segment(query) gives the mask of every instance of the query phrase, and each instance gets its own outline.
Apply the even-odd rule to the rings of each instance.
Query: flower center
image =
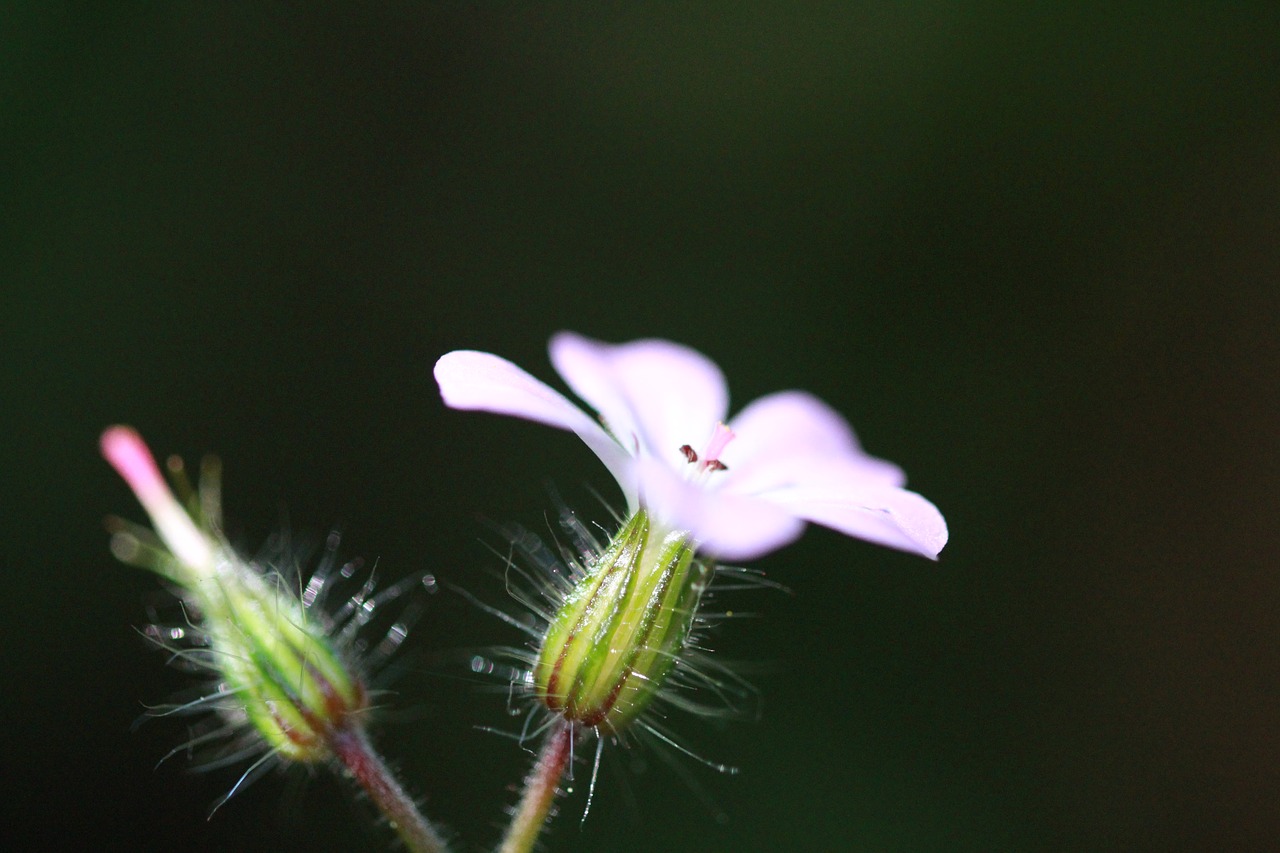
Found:
[[[700,482],[712,473],[727,470],[727,466],[718,458],[735,436],[734,432],[723,423],[718,423],[701,456],[688,444],[682,445],[679,449],[693,469],[691,473],[693,479]]]

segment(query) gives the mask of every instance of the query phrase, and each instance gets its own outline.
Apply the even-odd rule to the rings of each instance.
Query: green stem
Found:
[[[546,739],[536,765],[526,779],[524,793],[498,853],[530,853],[547,821],[558,790],[559,783],[571,760],[575,726],[572,722],[560,721]]]
[[[333,732],[328,744],[332,751],[391,824],[410,853],[447,853],[448,847],[442,836],[427,820],[396,780],[391,771],[369,742],[362,729],[352,726],[346,726]]]

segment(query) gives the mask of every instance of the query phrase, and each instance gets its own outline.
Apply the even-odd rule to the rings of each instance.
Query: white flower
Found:
[[[600,415],[595,420],[559,393],[510,362],[489,353],[462,350],[448,353],[437,362],[434,372],[446,404],[456,409],[481,410],[516,416],[575,432],[601,459],[620,484],[632,512],[642,506],[664,526],[689,533],[704,553],[721,559],[744,560],[762,555],[798,538],[807,520],[865,540],[935,558],[948,539],[945,520],[929,500],[903,488],[905,476],[897,466],[864,453],[845,419],[824,403],[803,391],[783,391],[757,399],[726,423],[729,394],[720,368],[698,351],[667,341],[649,338],[615,346],[563,331],[550,340],[551,362],[569,387]]]

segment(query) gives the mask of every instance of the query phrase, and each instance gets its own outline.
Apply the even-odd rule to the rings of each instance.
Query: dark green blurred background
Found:
[[[1197,4],[730,4],[698,9],[607,4],[290,4],[239,12],[214,3],[11,6],[0,32],[5,481],[4,826],[20,849],[173,850],[381,850],[389,839],[326,773],[301,786],[272,775],[206,822],[206,811],[236,775],[187,776],[180,760],[152,769],[183,731],[163,721],[129,732],[139,711],[185,683],[137,635],[158,584],[109,558],[103,515],[142,515],[95,449],[103,425],[132,422],[163,452],[222,455],[233,532],[251,547],[281,523],[314,534],[341,523],[347,553],[376,558],[388,580],[426,569],[500,603],[484,518],[542,527],[549,480],[585,511],[613,484],[577,439],[510,420],[444,411],[429,372],[439,354],[460,346],[495,350],[549,379],[546,338],[563,327],[614,341],[655,334],[695,345],[725,366],[737,405],[776,388],[803,386],[847,412],[871,451],[897,461],[948,517],[953,538],[938,565],[818,531],[756,565],[794,590],[740,600],[759,615],[714,637],[723,659],[745,660],[764,697],[758,724],[672,720],[691,748],[743,771],[728,779],[686,760],[674,771],[649,752],[608,756],[591,816],[581,830],[582,784],[549,839],[549,851],[1271,850],[1280,834],[1280,566],[1280,346],[1280,14],[1191,11]],[[379,742],[469,851],[491,843],[529,756],[475,726],[508,726],[503,699],[450,660],[514,635],[452,595],[437,595],[408,645],[410,666]]]

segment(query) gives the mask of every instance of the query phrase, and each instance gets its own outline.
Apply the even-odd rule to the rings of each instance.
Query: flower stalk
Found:
[[[545,740],[537,762],[526,779],[524,791],[498,853],[529,853],[532,849],[550,817],[560,782],[572,759],[575,724],[567,721],[558,721]]]
[[[332,733],[328,745],[337,759],[384,816],[410,853],[446,853],[448,846],[444,838],[425,817],[397,781],[393,773],[369,742],[366,733],[360,727],[349,727]]]

